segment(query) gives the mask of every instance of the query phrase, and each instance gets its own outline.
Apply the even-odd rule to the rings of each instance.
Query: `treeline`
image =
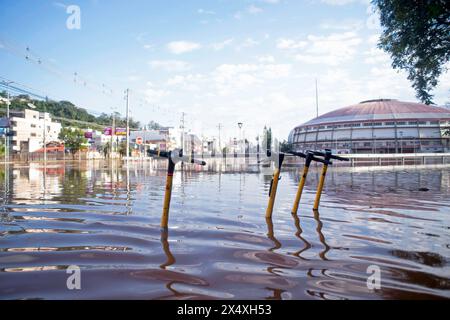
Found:
[[[35,105],[37,111],[44,112],[48,112],[52,117],[57,119],[64,127],[69,126],[83,128],[87,128],[90,124],[97,129],[107,126],[111,126],[113,121],[113,115],[109,114],[103,113],[98,116],[93,115],[89,113],[85,109],[77,107],[69,101],[45,101],[32,99],[27,95],[20,95],[12,97],[10,110],[14,110],[21,111],[25,109],[31,109],[29,104]],[[114,112],[116,127],[126,127],[126,118],[121,116],[119,112]],[[137,129],[141,127],[140,122],[130,118],[129,123],[131,129]],[[4,104],[1,104],[0,114],[2,117],[6,115],[6,108]],[[0,92],[1,97],[7,97],[6,92]]]

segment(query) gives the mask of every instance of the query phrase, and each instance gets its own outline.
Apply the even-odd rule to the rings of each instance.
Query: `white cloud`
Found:
[[[223,49],[227,46],[231,45],[234,40],[232,37],[221,42],[213,43],[212,42],[211,46],[215,51],[219,51]]]
[[[357,3],[366,4],[370,3],[370,0],[321,0],[321,2],[331,5],[338,6],[347,5],[353,3]]]
[[[325,20],[327,21],[322,21],[320,24],[320,28],[326,30],[350,31],[353,31],[361,29],[364,24],[364,22],[360,20],[345,20],[341,21],[331,20]]]
[[[249,5],[251,6],[247,7],[247,12],[253,15],[259,14],[259,13],[263,12],[263,9],[254,5]]]
[[[176,75],[172,78],[168,79],[166,84],[169,86],[175,86],[175,87],[190,91],[201,91],[202,86],[204,85],[203,80],[206,78],[201,74],[189,74],[187,75]]]
[[[201,48],[201,45],[197,43],[188,41],[175,41],[167,44],[167,47],[170,52],[177,55],[193,51],[198,49]]]
[[[243,89],[250,86],[263,84],[265,81],[288,77],[291,73],[292,67],[290,64],[222,64],[215,69],[211,76],[213,81],[216,85],[219,95],[227,95],[232,92]]]
[[[378,9],[372,5],[369,5],[366,11],[368,15],[368,17],[366,21],[366,25],[369,30],[381,30],[380,18],[380,14]]]
[[[258,62],[263,63],[273,63],[275,62],[275,58],[271,55],[263,55],[265,56],[261,56],[257,58],[258,60]]]
[[[364,60],[365,63],[370,64],[375,64],[379,65],[381,64],[385,65],[389,65],[390,61],[391,61],[389,55],[385,52],[382,50],[375,47],[374,47],[369,50],[364,52],[364,54],[366,57]]]
[[[197,10],[197,13],[200,14],[211,15],[215,15],[216,13],[217,12],[210,10],[206,10],[201,8]]]
[[[147,87],[144,92],[146,102],[151,103],[157,102],[161,100],[164,97],[168,96],[171,92],[162,89],[158,89],[154,87],[154,86],[151,82],[147,82]]]
[[[332,65],[337,65],[341,63],[352,59],[357,51],[358,45],[362,43],[362,41],[355,32],[346,32],[342,33],[336,33],[325,36],[321,36],[309,35],[307,38],[308,43],[307,48],[300,53],[296,55],[296,60],[312,64],[319,64],[317,63]]]
[[[168,72],[179,72],[186,71],[190,69],[191,69],[191,65],[188,63],[184,61],[176,60],[154,60],[149,62],[150,67],[154,69],[160,69],[164,70]]]
[[[295,49],[304,48],[308,43],[305,41],[297,41],[292,39],[282,38],[277,40],[277,48],[282,49]]]
[[[236,50],[239,51],[243,48],[247,48],[254,47],[260,44],[260,43],[252,38],[246,38],[241,44],[236,47]]]
[[[237,12],[232,16],[237,20],[241,20],[243,16],[242,12],[241,11],[239,11]]]

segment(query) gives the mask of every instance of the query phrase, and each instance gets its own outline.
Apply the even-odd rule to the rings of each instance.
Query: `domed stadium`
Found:
[[[417,103],[406,102],[390,99],[379,99],[366,101],[327,113],[301,125],[293,129],[289,136],[289,142],[296,151],[331,149],[335,152],[343,154],[400,153],[435,153],[448,152],[450,148],[450,109]]]

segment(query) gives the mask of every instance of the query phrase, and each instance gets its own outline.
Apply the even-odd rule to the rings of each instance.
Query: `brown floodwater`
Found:
[[[409,299],[450,298],[450,167],[408,168],[330,168],[319,213],[311,211],[320,170],[311,170],[298,215],[292,216],[291,209],[298,182],[300,168],[287,168],[282,174],[272,221],[266,221],[265,215],[271,176],[254,165],[243,163],[233,159],[225,163],[213,163],[206,168],[187,166],[182,170],[178,165],[175,174],[168,233],[162,233],[159,227],[165,186],[165,162],[131,164],[128,170],[123,166],[99,162],[50,165],[10,166],[9,170],[0,169],[0,193],[2,204],[0,215],[0,299]],[[81,290],[68,290],[66,283],[69,276],[67,269],[71,264],[81,268]],[[377,265],[381,271],[381,289],[368,290],[368,266]]]

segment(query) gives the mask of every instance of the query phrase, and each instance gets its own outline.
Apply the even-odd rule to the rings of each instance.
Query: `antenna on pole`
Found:
[[[318,82],[316,77],[315,81],[316,97],[316,117],[319,117],[319,107],[318,92]]]

